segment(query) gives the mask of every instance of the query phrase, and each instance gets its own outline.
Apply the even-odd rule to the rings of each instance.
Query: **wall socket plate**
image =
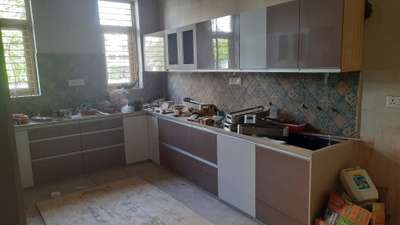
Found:
[[[400,97],[392,96],[386,96],[386,107],[391,108],[400,108]]]
[[[68,80],[68,85],[69,87],[84,86],[85,84],[85,80],[81,79],[76,79],[72,80]]]
[[[242,82],[242,81],[241,77],[230,77],[229,80],[229,85],[236,85],[241,86]]]

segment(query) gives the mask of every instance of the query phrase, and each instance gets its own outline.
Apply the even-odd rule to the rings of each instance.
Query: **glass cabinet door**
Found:
[[[178,34],[176,31],[175,33],[171,33],[167,34],[167,55],[168,67],[170,68],[179,64],[178,45]]]
[[[197,58],[195,54],[196,49],[195,38],[195,33],[196,33],[194,24],[183,28],[180,28],[178,32],[179,41],[179,45],[181,50],[180,55],[180,68],[183,69],[195,69],[196,67],[196,58]]]

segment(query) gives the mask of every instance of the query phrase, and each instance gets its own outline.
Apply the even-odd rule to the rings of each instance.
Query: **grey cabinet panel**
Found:
[[[174,122],[167,121],[167,120],[160,119],[159,122],[159,135],[160,141],[176,147],[184,150],[189,149],[191,145],[190,142],[192,141],[190,138],[190,132],[191,128],[187,126],[181,125]]]
[[[304,69],[321,68],[341,68],[341,49],[343,14],[343,0],[327,0],[323,1],[317,0],[301,0],[300,23],[300,68]]]
[[[256,217],[257,219],[265,224],[276,225],[309,225],[305,223],[301,223],[293,219],[279,211],[269,206],[269,205],[262,201],[258,200],[256,200]]]
[[[309,198],[310,192],[309,188],[310,174],[310,162],[308,161],[260,147],[257,146],[256,151],[256,199],[264,202],[271,207],[296,220],[303,224],[308,224],[309,210]]]
[[[267,67],[271,69],[279,69],[286,68],[294,69],[298,68],[299,36],[299,0],[289,2],[280,4],[273,6],[267,8]]]
[[[80,130],[79,123],[71,123],[73,124],[55,125],[46,127],[34,128],[29,130],[29,140],[35,140],[49,138],[68,135],[79,134]]]
[[[121,130],[116,130],[104,132],[82,135],[82,149],[85,150],[104,147],[109,146],[121,144],[125,143],[124,142],[124,136],[122,128]]]
[[[125,156],[124,147],[122,146],[117,146],[119,147],[114,147],[102,150],[84,153],[83,155],[84,167],[84,172],[87,173],[91,173],[100,170],[113,167],[126,165],[125,164]]]
[[[179,52],[178,45],[178,33],[169,33],[171,34],[167,34],[167,51],[168,65],[172,66],[173,65],[178,65],[179,61],[179,57],[178,50]]]
[[[38,159],[47,157],[60,155],[70,153],[81,151],[81,140],[80,136],[71,136],[73,137],[68,137],[60,139],[56,139],[48,140],[37,142],[30,143],[31,158],[34,159]]]
[[[217,135],[212,133],[193,128],[191,128],[190,133],[190,145],[188,149],[184,149],[188,152],[203,159],[213,163],[217,164]]]
[[[111,118],[109,119],[103,119],[92,121],[82,121],[80,124],[81,133],[82,132],[88,132],[100,130],[111,129],[115,128],[119,128],[123,127],[122,120],[122,118]]]
[[[262,8],[254,11],[245,12],[240,14],[240,69],[267,69],[266,61],[267,63],[267,52],[268,50],[266,44],[267,39],[266,22],[266,8]]]
[[[173,150],[162,144],[160,144],[160,161],[161,165],[170,169],[182,176],[193,182],[213,194],[218,195],[218,178],[217,169],[180,153]]]
[[[83,164],[82,155],[72,155],[74,156],[69,156],[51,159],[38,161],[32,163],[32,167],[33,171],[35,184],[42,184],[57,180],[68,178],[81,175],[83,171]]]
[[[189,65],[195,63],[194,50],[194,31],[192,30],[187,30],[182,32],[182,50],[183,64]]]
[[[207,21],[200,23],[196,24],[196,30],[197,52],[197,65],[198,69],[216,69],[216,64],[214,55],[213,40],[212,24],[211,21]]]

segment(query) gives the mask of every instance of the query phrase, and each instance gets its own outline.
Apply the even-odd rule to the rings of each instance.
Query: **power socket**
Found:
[[[234,85],[241,86],[242,82],[242,81],[241,77],[230,77],[229,80],[229,85]]]
[[[81,79],[77,79],[73,80],[68,80],[68,86],[71,87],[81,86],[85,86],[85,80]]]
[[[391,108],[400,108],[400,97],[392,96],[387,96],[386,99],[386,107]]]

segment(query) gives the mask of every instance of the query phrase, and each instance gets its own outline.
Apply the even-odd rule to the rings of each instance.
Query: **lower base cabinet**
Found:
[[[149,145],[148,138],[148,126],[147,115],[142,115],[144,116],[139,116],[127,117],[123,119],[124,131],[125,140],[125,144],[126,164],[130,164],[144,161],[149,159],[149,155],[148,146]]]
[[[182,153],[178,151],[172,146],[170,146],[164,143],[160,143],[159,149],[160,151],[160,161],[161,165],[170,169],[180,175],[184,177],[203,188],[209,192],[213,194],[218,195],[218,173],[217,168],[200,161]]]
[[[124,148],[123,144],[118,146],[110,147],[108,148],[96,151],[84,153],[83,155],[83,159],[84,167],[83,165],[84,173],[92,173],[100,170],[124,165],[125,163],[125,155]]]

